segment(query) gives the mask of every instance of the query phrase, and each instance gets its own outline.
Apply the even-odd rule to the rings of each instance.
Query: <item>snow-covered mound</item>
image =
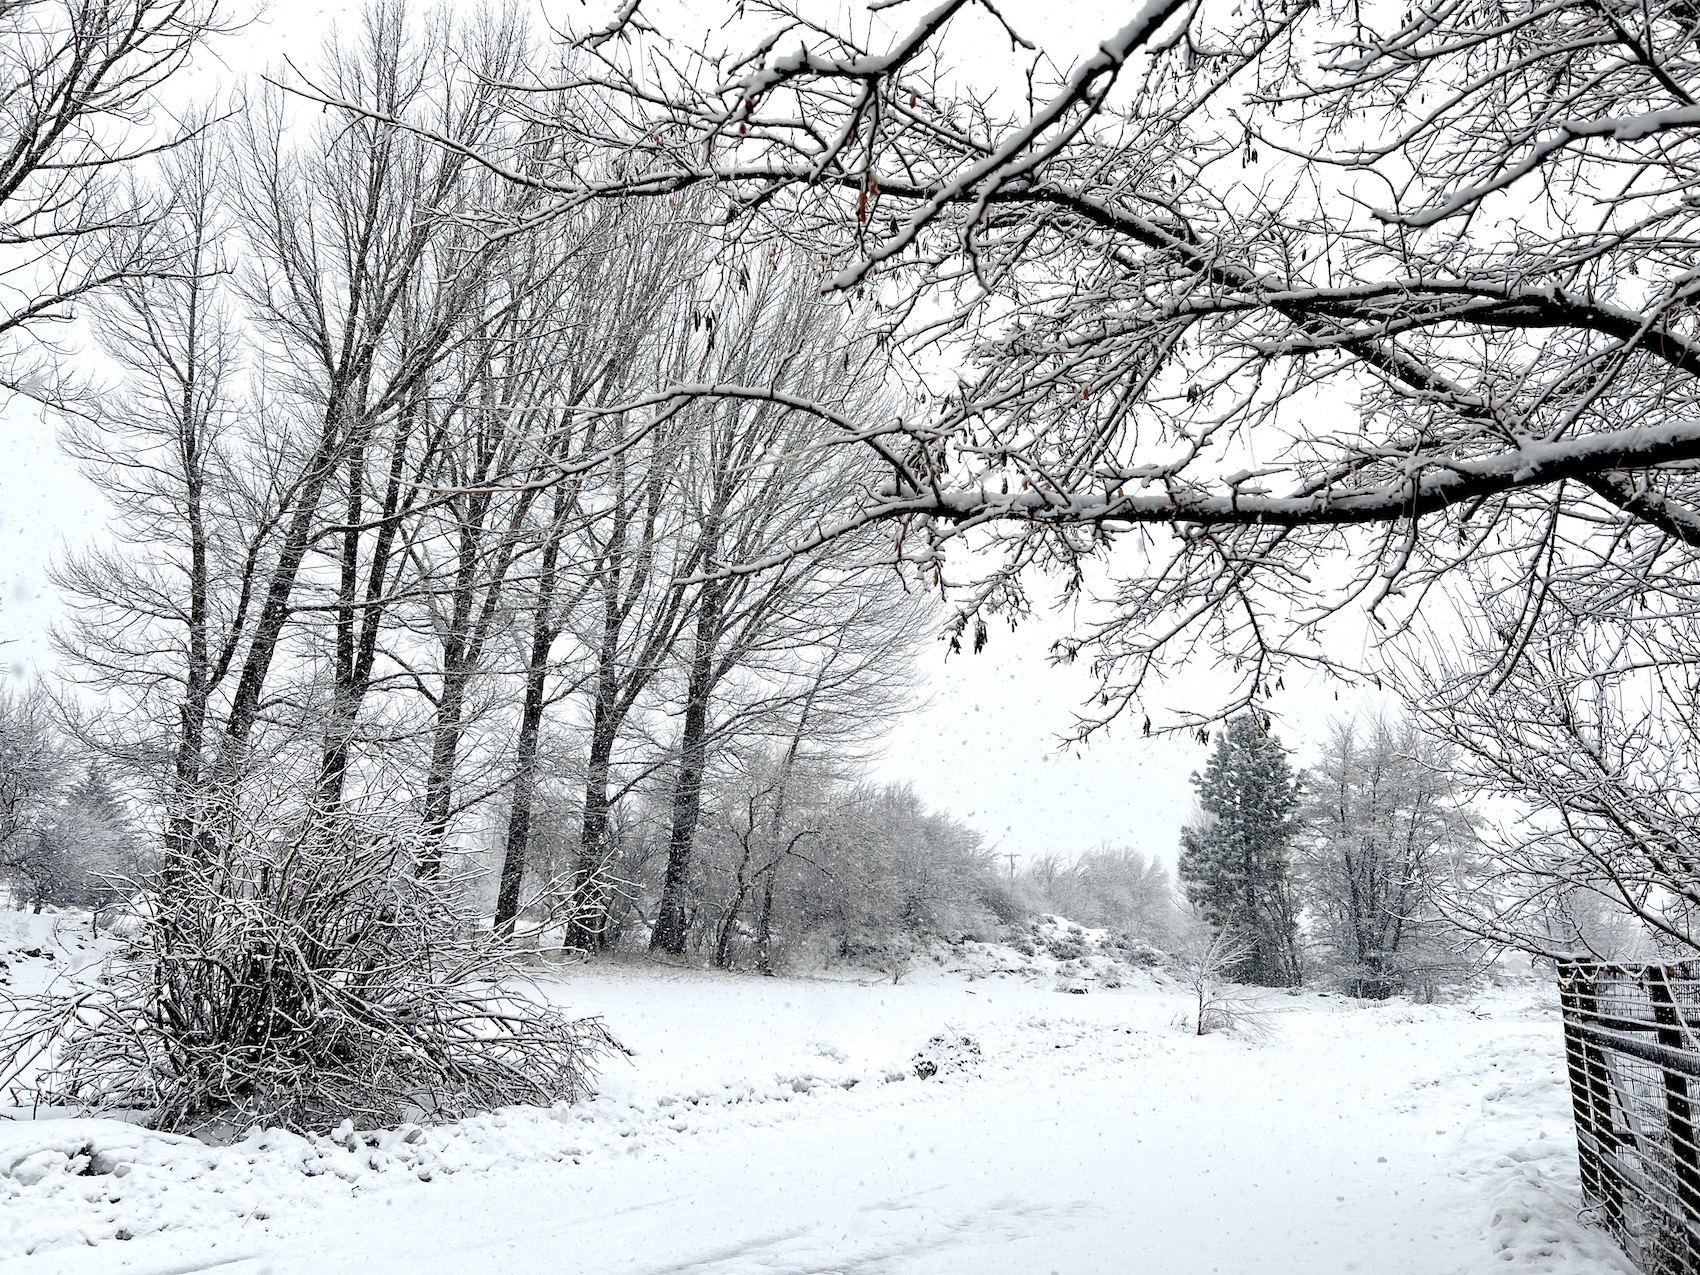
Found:
[[[743,1136],[850,1108],[863,1112],[927,1102],[942,1084],[977,1080],[983,1072],[1016,1073],[1041,1062],[1056,1073],[1139,1058],[1165,1042],[1117,1027],[1030,1014],[995,1026],[983,1051],[978,1038],[949,1027],[925,1039],[896,1036],[889,1044],[849,1035],[800,1045],[752,1066],[700,1066],[675,1075],[615,1071],[602,1094],[589,1102],[549,1109],[509,1108],[439,1127],[356,1130],[351,1121],[323,1135],[254,1128],[232,1145],[217,1147],[114,1120],[78,1118],[0,1122],[0,1258],[72,1242],[86,1244],[303,1209],[363,1188],[543,1165],[662,1155],[682,1141]],[[716,992],[743,982],[704,976],[699,985]],[[642,981],[627,971],[621,986],[636,989]]]
[[[98,963],[112,951],[116,941],[104,934],[96,938],[94,922],[87,913],[0,911],[0,994],[26,995],[41,991],[59,980],[75,977]]]
[[[896,983],[936,984],[967,980],[1019,980],[1076,994],[1127,987],[1159,988],[1173,985],[1164,968],[1165,956],[1154,947],[1106,929],[1087,927],[1048,913],[1026,923],[1003,927],[996,939],[984,940],[962,935],[926,942],[903,962],[882,967]]]

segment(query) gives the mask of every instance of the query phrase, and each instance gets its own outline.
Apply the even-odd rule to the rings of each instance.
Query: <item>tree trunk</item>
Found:
[[[772,959],[772,918],[776,880],[781,863],[777,859],[769,868],[765,876],[760,909],[758,916],[756,953],[757,969],[762,975],[770,977],[774,974]]]
[[[220,762],[227,775],[239,770],[260,709],[263,689],[291,611],[291,600],[299,572],[312,540],[312,529],[324,490],[335,470],[342,440],[340,395],[333,395],[333,406],[326,416],[318,445],[295,492],[295,510],[268,581],[265,595],[226,719]]]
[[[536,774],[541,726],[544,713],[548,658],[553,638],[544,609],[539,609],[534,625],[519,726],[511,802],[493,924],[496,934],[511,938],[519,911],[536,790]]]
[[[618,730],[610,702],[613,686],[606,680],[599,688],[594,712],[583,802],[579,855],[574,871],[564,943],[567,947],[585,951],[600,949],[605,940],[607,916],[606,886],[603,877],[607,865],[610,806],[608,789],[611,773],[611,758]]]
[[[417,871],[421,878],[432,879],[440,869],[444,842],[452,812],[455,773],[459,744],[463,731],[465,693],[471,676],[466,668],[457,668],[451,672],[446,671],[432,734],[432,750],[426,776],[422,815],[424,845]]]
[[[520,908],[536,794],[539,743],[545,707],[550,655],[561,628],[555,614],[561,534],[569,502],[564,490],[557,488],[551,525],[544,544],[532,618],[532,633],[526,666],[510,808],[493,923],[496,934],[511,938]]]
[[[421,857],[420,875],[429,879],[440,869],[442,850],[452,812],[459,743],[463,735],[467,692],[481,665],[483,645],[495,616],[516,543],[511,534],[503,538],[483,584],[484,596],[478,603],[480,566],[484,559],[484,542],[491,531],[485,524],[492,498],[486,493],[475,498],[463,523],[450,622],[443,644],[442,681],[423,805],[425,849]],[[523,507],[514,525],[523,517]]]
[[[349,463],[350,496],[341,565],[335,648],[333,708],[325,732],[318,786],[320,803],[328,809],[342,802],[359,714],[370,687],[375,663],[377,635],[386,616],[390,579],[390,565],[402,521],[415,502],[404,476],[407,450],[417,421],[417,409],[410,405],[395,432],[382,509],[362,596],[356,606],[361,506],[359,487],[363,480],[364,448],[359,461]]]
[[[452,617],[443,644],[441,683],[432,735],[432,750],[427,770],[422,813],[424,844],[417,870],[421,878],[432,879],[440,869],[443,846],[452,810],[455,769],[463,726],[465,695],[475,660],[468,634],[476,579],[476,533],[473,527],[463,525],[459,567],[454,587]]]
[[[614,472],[620,485],[615,497],[614,527],[601,557],[602,629],[597,659],[596,688],[586,774],[578,861],[574,870],[565,940],[568,947],[586,951],[603,949],[607,943],[609,831],[611,804],[608,790],[612,772],[612,754],[625,718],[653,675],[674,634],[672,613],[663,618],[645,640],[643,653],[626,668],[622,679],[620,653],[625,625],[641,590],[647,585],[653,560],[651,540],[653,516],[644,524],[638,553],[633,558],[630,579],[625,579],[627,540],[632,510],[624,505],[624,470],[617,459]]]
[[[680,744],[680,760],[672,798],[672,814],[668,859],[656,924],[651,939],[651,949],[682,956],[688,938],[685,917],[692,851],[701,816],[701,796],[707,757],[707,735],[714,676],[722,590],[710,585],[699,603],[696,634],[687,688],[687,700]]]
[[[753,829],[745,837],[743,854],[735,874],[735,893],[719,926],[713,958],[716,968],[731,969],[730,948],[731,938],[749,888],[746,873],[751,855],[750,838],[753,834]]]
[[[190,263],[193,282],[188,292],[184,350],[184,368],[176,413],[184,475],[184,513],[190,548],[188,647],[183,700],[179,708],[179,730],[173,766],[173,794],[166,821],[164,883],[169,894],[175,876],[194,854],[195,808],[202,794],[206,723],[212,691],[212,645],[210,631],[210,567],[205,505],[205,457],[201,445],[202,414],[197,403],[203,389],[200,373],[203,255],[209,245],[205,203],[193,202],[195,235]],[[204,197],[207,189],[197,182],[197,195]]]

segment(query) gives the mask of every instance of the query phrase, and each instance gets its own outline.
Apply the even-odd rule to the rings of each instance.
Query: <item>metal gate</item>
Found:
[[[1598,1223],[1610,1230],[1646,1275],[1700,1275],[1700,1157],[1696,1144],[1694,1103],[1700,1103],[1700,961],[1671,965],[1622,965],[1578,962],[1559,965],[1561,1001],[1584,1201]]]

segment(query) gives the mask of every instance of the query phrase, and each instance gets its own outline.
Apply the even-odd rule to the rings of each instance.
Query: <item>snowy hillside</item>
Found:
[[[1185,1034],[1185,996],[1146,973],[1119,987],[1105,964],[1087,985],[1079,957],[962,943],[919,958],[902,979],[770,980],[639,964],[572,967],[547,989],[575,1010],[603,1013],[634,1054],[608,1071],[599,1098],[571,1109],[502,1111],[438,1129],[338,1130],[308,1139],[271,1130],[219,1149],[109,1121],[39,1120],[0,1125],[0,1260],[8,1271],[78,1273],[226,1268],[241,1275],[331,1275],[336,1272],[686,1271],[1031,1272],[1163,1271],[1604,1272],[1627,1270],[1606,1236],[1576,1222],[1576,1181],[1556,1012],[1539,985],[1493,992],[1462,1006],[1361,1005],[1330,996],[1270,994],[1267,1041]],[[16,971],[49,961],[6,956]]]

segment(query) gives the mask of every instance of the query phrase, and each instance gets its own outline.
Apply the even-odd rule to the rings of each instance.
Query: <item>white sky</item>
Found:
[[[928,805],[942,807],[983,832],[1001,851],[1032,855],[1053,851],[1069,855],[1104,843],[1138,850],[1174,864],[1180,830],[1194,799],[1188,776],[1204,766],[1209,750],[1188,736],[1141,738],[1137,716],[1078,747],[1058,745],[1097,686],[1085,666],[1057,666],[1049,660],[1049,643],[1069,628],[1058,616],[1037,615],[1012,634],[994,623],[986,651],[947,657],[942,642],[922,652],[921,666],[932,703],[896,724],[878,769],[883,778],[911,781]],[[1376,693],[1287,677],[1288,688],[1269,702],[1277,718],[1276,732],[1295,753],[1295,765],[1310,765],[1331,717],[1374,711],[1383,699]],[[1163,704],[1218,704],[1226,694],[1214,670],[1196,665],[1174,671],[1168,684],[1153,700],[1153,719],[1161,722]]]
[[[1087,669],[1054,666],[1047,649],[1068,623],[1055,615],[1041,613],[1013,633],[995,623],[987,651],[948,658],[943,643],[929,644],[920,659],[929,705],[895,722],[877,777],[912,782],[925,801],[980,829],[999,850],[1025,856],[1052,851],[1070,854],[1106,843],[1138,849],[1172,864],[1182,824],[1193,802],[1187,775],[1203,766],[1207,749],[1188,738],[1140,739],[1134,722],[1079,748],[1058,746],[1095,687]],[[14,402],[0,414],[0,659],[15,680],[52,667],[47,631],[60,606],[47,577],[49,561],[67,545],[80,545],[101,535],[105,516],[100,497],[58,450],[52,428],[29,403]],[[356,16],[358,4],[274,4],[267,18],[219,44],[196,76],[196,93],[232,87],[239,69],[272,66],[287,55],[311,61],[329,21]],[[1378,697],[1300,684],[1273,700],[1280,735],[1307,765],[1331,715],[1372,708]],[[1003,7],[1020,29],[1036,22],[1052,52],[1088,48],[1123,19],[1120,8],[1097,2],[1061,6],[1023,1]],[[1162,702],[1200,704],[1220,697],[1210,669],[1178,670]],[[549,9],[583,26],[605,5],[555,4]],[[1004,61],[994,39],[970,48],[976,68]],[[719,0],[697,0],[692,10],[723,13]]]

